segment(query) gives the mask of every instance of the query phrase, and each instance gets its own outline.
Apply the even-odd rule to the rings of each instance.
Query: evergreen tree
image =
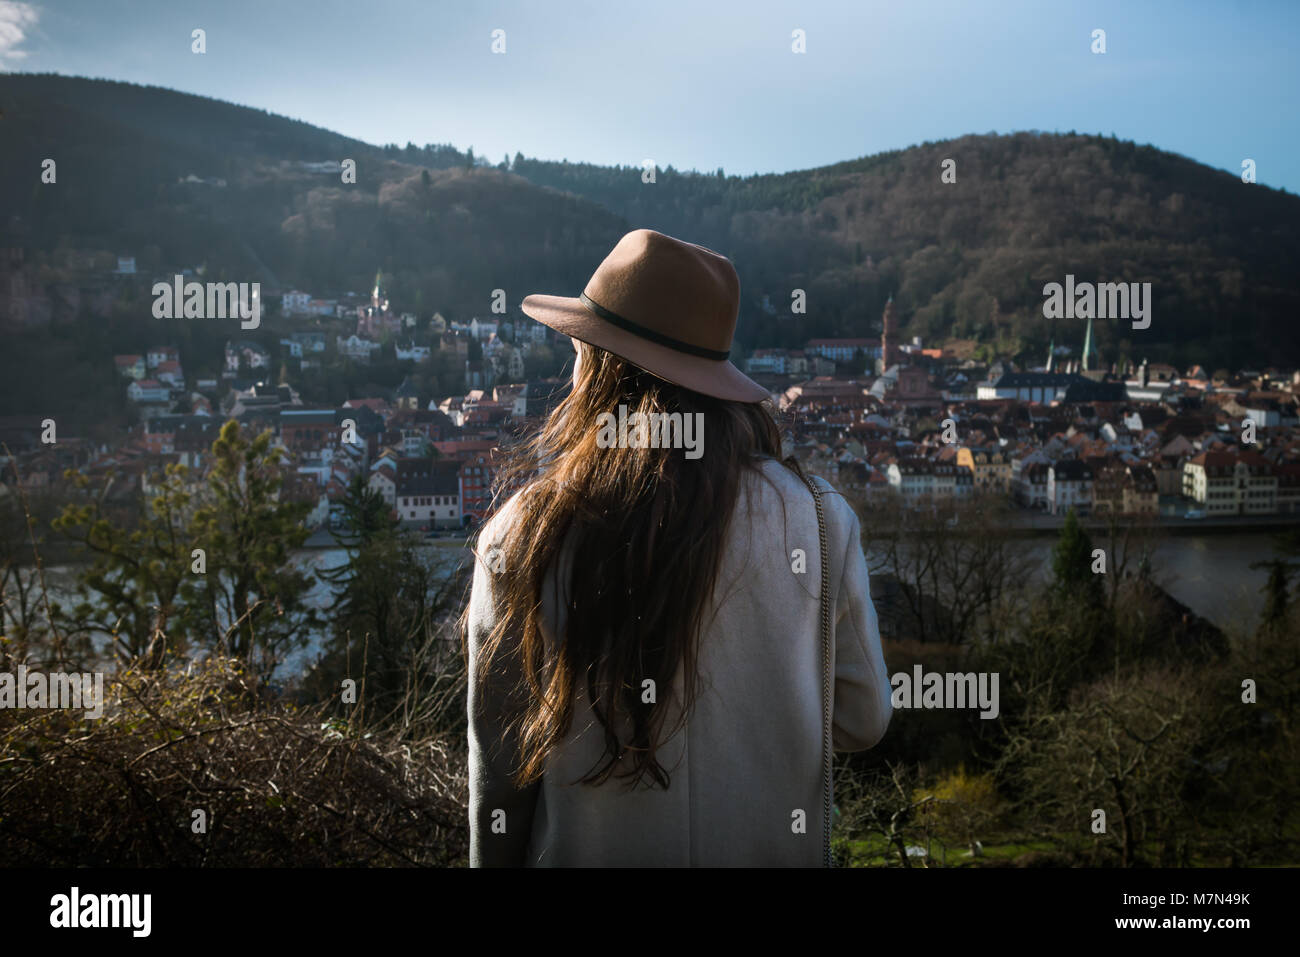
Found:
[[[234,420],[225,424],[212,447],[213,465],[205,478],[195,481],[187,467],[173,464],[152,479],[130,522],[114,517],[104,506],[111,479],[94,503],[68,505],[52,525],[93,555],[93,564],[81,575],[77,605],[57,613],[74,634],[110,634],[116,654],[125,659],[157,666],[162,661],[163,641],[174,651],[194,644],[236,655],[267,674],[288,651],[305,643],[319,619],[305,602],[311,576],[295,564],[293,554],[305,541],[307,504],[281,501],[282,472],[281,451],[271,447],[269,431],[251,440]]]
[[[134,515],[126,523],[107,508],[108,494],[118,480],[111,474],[91,503],[66,505],[51,527],[79,545],[92,562],[80,575],[72,607],[55,606],[60,625],[74,635],[109,634],[113,654],[126,662],[141,659],[155,637],[177,613],[182,600],[182,586],[191,576],[193,493],[189,469],[176,463],[152,477],[148,493],[137,499]],[[89,478],[70,471],[68,477],[77,488],[89,493]],[[183,633],[168,635],[174,647],[184,641]]]
[[[1252,568],[1266,567],[1268,571],[1268,579],[1262,590],[1265,595],[1265,605],[1261,620],[1261,626],[1267,628],[1276,628],[1284,624],[1286,620],[1288,604],[1288,572],[1287,563],[1282,560],[1272,560],[1265,562],[1252,564]]]
[[[449,607],[460,577],[430,558],[417,539],[403,530],[381,495],[356,478],[350,485],[342,507],[347,528],[336,537],[349,553],[346,565],[321,574],[334,588],[333,627],[327,659],[317,667],[316,680],[326,687],[335,687],[342,677],[358,679],[371,715],[381,716],[399,705],[407,689],[431,678],[426,673],[438,661],[429,652],[439,615]]]
[[[381,494],[367,485],[359,474],[351,480],[341,505],[343,514],[343,533],[334,532],[335,541],[346,548],[350,542],[356,542],[363,546],[385,535],[397,532],[399,522]]]
[[[190,626],[212,647],[223,649],[268,674],[287,652],[304,646],[319,621],[318,614],[307,606],[306,597],[313,576],[295,563],[294,553],[309,536],[303,521],[311,507],[307,503],[280,501],[283,481],[282,450],[272,447],[270,430],[250,439],[235,420],[226,422],[212,448],[213,464],[207,480],[206,501],[195,513],[190,539],[206,551],[207,572],[193,589]]]
[[[1052,553],[1052,579],[1043,598],[1034,608],[1028,629],[1035,652],[1048,662],[1054,694],[1062,703],[1069,689],[1118,666],[1119,650],[1116,639],[1113,614],[1107,603],[1101,575],[1093,572],[1092,540],[1078,522],[1075,512],[1070,509]]]
[[[1100,578],[1093,570],[1093,545],[1090,537],[1078,522],[1075,510],[1070,508],[1052,554],[1053,586],[1059,597],[1084,596],[1089,605],[1099,604],[1104,596]]]
[[[1262,590],[1265,596],[1265,603],[1260,622],[1261,628],[1280,633],[1286,630],[1290,601],[1290,580],[1300,569],[1300,530],[1288,529],[1274,536],[1274,558],[1253,563],[1250,567],[1257,570],[1267,570],[1268,578]]]

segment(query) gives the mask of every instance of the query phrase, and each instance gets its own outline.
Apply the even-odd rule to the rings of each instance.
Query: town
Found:
[[[1079,350],[1054,344],[1032,369],[902,340],[892,297],[879,321],[880,338],[809,339],[802,350],[757,348],[742,364],[749,374],[770,389],[783,423],[787,452],[867,507],[935,508],[978,495],[996,495],[1048,528],[1072,509],[1080,516],[1147,515],[1158,521],[1262,521],[1300,514],[1300,370],[1181,370],[1159,363],[1102,363],[1089,318]],[[435,536],[478,526],[491,510],[503,450],[531,432],[568,391],[562,361],[571,351],[556,333],[522,316],[457,321],[393,310],[382,274],[369,295],[324,299],[296,289],[279,292],[280,326],[293,327],[270,343],[232,333],[219,359],[220,375],[187,376],[182,360],[215,367],[217,357],[184,356],[163,342],[111,358],[137,420],[116,447],[65,437],[52,446],[40,442],[39,417],[7,417],[0,426],[9,451],[5,480],[55,492],[65,469],[116,476],[115,496],[147,491],[159,467],[182,462],[198,477],[221,424],[233,418],[254,432],[271,429],[288,470],[283,495],[311,504],[308,522],[323,544],[355,477],[380,494],[403,525]],[[335,361],[364,367],[383,354],[413,372],[385,394],[359,394],[330,406],[292,382]],[[463,376],[464,392],[425,395],[412,381],[436,357]],[[547,375],[525,376],[543,354]],[[116,271],[132,275],[135,263],[124,257]]]

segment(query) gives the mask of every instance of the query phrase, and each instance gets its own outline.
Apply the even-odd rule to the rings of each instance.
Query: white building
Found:
[[[428,458],[399,459],[396,480],[396,510],[398,517],[403,523],[431,527],[458,527],[461,522],[459,483],[460,462],[436,460]]]
[[[469,324],[468,331],[473,338],[480,340],[487,340],[498,333],[499,323],[497,320],[481,320],[477,318],[473,318]]]
[[[1050,513],[1054,515],[1064,514],[1072,508],[1079,514],[1086,514],[1091,510],[1093,495],[1093,477],[1091,469],[1085,464],[1076,460],[1065,460],[1049,466],[1047,476],[1047,506]]]
[[[236,343],[229,340],[225,346],[225,364],[228,372],[237,373],[240,369],[241,363],[249,369],[269,368],[271,364],[270,354],[259,344],[255,342],[244,342]]]
[[[979,400],[1013,399],[1030,403],[1049,404],[1062,398],[1070,385],[1081,378],[1073,374],[1028,372],[1009,372],[1002,374],[994,383],[978,383],[976,392]]]
[[[430,359],[432,349],[428,346],[418,345],[408,341],[395,343],[395,352],[397,360],[408,360],[418,362],[424,362]]]
[[[293,290],[282,295],[282,311],[286,315],[306,314],[309,310],[309,304],[312,298],[309,293],[298,290]]]
[[[165,384],[153,379],[144,379],[131,382],[127,388],[128,397],[132,401],[138,403],[160,403],[169,402],[171,397],[170,387]]]
[[[757,349],[746,362],[746,371],[750,373],[803,374],[808,371],[808,360],[804,353],[781,349]]]
[[[396,504],[396,490],[395,471],[392,465],[385,461],[372,471],[367,483],[370,489],[380,494],[385,502],[391,507]]]
[[[957,485],[957,476],[956,472],[957,466],[946,462],[934,462],[931,467],[933,476],[932,493],[935,499],[946,500],[953,498],[956,493]]]
[[[381,344],[353,334],[347,337],[337,337],[336,342],[339,354],[343,356],[357,361],[368,362],[372,354],[381,348]]]
[[[925,460],[903,458],[887,467],[887,476],[890,487],[903,498],[905,503],[911,505],[932,499],[935,494],[935,480],[934,469],[931,463]]]
[[[168,346],[151,347],[146,354],[146,361],[148,369],[154,369],[163,363],[170,361],[179,361],[179,353],[176,348]]]
[[[1246,406],[1245,417],[1254,422],[1257,428],[1273,428],[1282,425],[1282,409],[1277,403],[1261,403],[1261,404]]]
[[[176,388],[182,388],[185,383],[183,370],[178,361],[170,360],[159,364],[155,370],[155,378],[166,385]]]
[[[1183,494],[1200,505],[1207,515],[1254,515],[1275,513],[1278,509],[1278,475],[1269,462],[1256,452],[1204,452],[1184,463]]]
[[[1049,464],[1037,461],[1026,461],[1018,471],[1011,483],[1011,490],[1016,501],[1024,507],[1035,510],[1046,510],[1048,506],[1048,497],[1047,493]]]

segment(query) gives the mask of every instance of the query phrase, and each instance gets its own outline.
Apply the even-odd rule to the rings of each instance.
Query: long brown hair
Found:
[[[712,398],[664,381],[611,353],[575,340],[580,362],[572,391],[550,414],[537,436],[515,448],[501,476],[502,487],[521,486],[496,570],[496,625],[482,643],[477,673],[468,677],[482,686],[508,655],[519,680],[512,696],[518,703],[509,723],[518,734],[520,762],[515,781],[520,787],[541,777],[548,757],[572,727],[578,680],[583,682],[591,709],[604,734],[605,752],[580,782],[597,785],[614,776],[668,788],[669,776],[656,751],[685,721],[697,692],[697,641],[708,612],[742,475],[762,456],[782,459],[780,433],[767,403],[743,403]],[[601,447],[597,424],[602,412],[616,415],[621,404],[628,413],[703,414],[703,456],[688,460],[682,448]],[[542,591],[549,570],[558,569],[562,545],[575,557],[568,582],[560,585],[567,611],[566,628],[549,646],[541,631]],[[673,727],[664,727],[673,679],[681,667],[685,697]],[[643,703],[644,680],[654,680],[655,702]]]

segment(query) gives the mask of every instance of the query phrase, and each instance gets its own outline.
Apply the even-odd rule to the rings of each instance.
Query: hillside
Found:
[[[365,288],[380,267],[403,296],[403,309],[484,310],[492,288],[557,283],[607,249],[627,224],[590,202],[537,187],[494,168],[467,170],[456,152],[382,150],[284,117],[173,91],[56,76],[0,75],[0,107],[4,112],[0,159],[0,217],[12,242],[47,253],[61,247],[135,255],[141,272],[162,272],[205,263],[212,272],[271,283],[320,289]],[[344,184],[338,174],[311,172],[297,164],[354,158],[357,183]],[[47,156],[57,159],[58,183],[42,187],[39,164]],[[188,176],[225,180],[225,186],[179,182]],[[419,167],[393,157],[420,158]]]
[[[885,299],[893,292],[912,335],[993,338],[1008,352],[1045,346],[1049,338],[1079,346],[1083,333],[1078,322],[1054,330],[1042,316],[1042,286],[1072,273],[1081,281],[1150,281],[1155,302],[1152,326],[1142,332],[1107,322],[1097,328],[1106,362],[1123,355],[1229,366],[1300,360],[1300,278],[1300,199],[1148,146],[1093,136],[1021,133],[1010,136],[968,136],[806,171],[742,178],[660,171],[654,186],[641,184],[639,170],[516,159],[513,169],[535,183],[565,189],[598,201],[631,221],[688,237],[727,252],[739,262],[755,318],[762,291],[788,315],[791,287],[803,287],[809,293],[809,317],[798,323],[770,318],[750,325],[746,336],[755,341],[793,345],[810,334],[863,335],[876,330]],[[941,163],[956,159],[956,183],[940,182]]]
[[[169,90],[50,75],[0,74],[0,247],[23,249],[20,286],[52,300],[52,321],[41,330],[13,329],[0,292],[0,326],[9,321],[12,349],[3,363],[6,411],[36,412],[71,401],[62,385],[74,372],[103,387],[89,367],[107,351],[135,351],[152,329],[146,306],[148,278],[202,265],[208,278],[248,280],[327,293],[367,289],[376,269],[384,270],[396,309],[459,318],[486,313],[492,289],[504,288],[510,310],[530,291],[576,291],[618,236],[632,225],[657,228],[722,250],[737,262],[745,298],[738,336],[741,348],[798,344],[815,335],[875,335],[885,298],[895,294],[908,335],[979,340],[1006,354],[1038,359],[1049,339],[1079,346],[1081,321],[1042,319],[1042,285],[1073,273],[1079,280],[1152,282],[1155,315],[1148,331],[1103,321],[1095,331],[1106,363],[1126,356],[1217,367],[1300,362],[1300,280],[1300,199],[1149,147],[1092,136],[1034,134],[971,136],[787,174],[743,177],[660,170],[655,184],[643,184],[640,170],[527,159],[489,167],[450,146],[372,146],[275,114]],[[355,185],[303,164],[346,158],[358,162]],[[135,255],[141,275],[134,283],[106,279],[115,255]],[[227,330],[174,328],[170,338],[201,341],[205,355]],[[794,287],[808,292],[808,315],[788,314]],[[40,183],[41,161],[57,160],[57,184]],[[939,181],[944,158],[956,159],[956,184]]]
[[[125,421],[127,410],[108,357],[163,340],[179,346],[190,374],[215,374],[223,341],[235,331],[221,324],[182,323],[160,330],[149,310],[150,279],[192,267],[211,280],[261,281],[266,292],[299,287],[324,295],[368,291],[378,268],[383,270],[395,309],[457,318],[488,314],[493,289],[503,288],[512,311],[529,291],[569,288],[629,227],[621,218],[588,200],[538,186],[501,169],[468,166],[467,157],[447,147],[397,149],[368,146],[294,120],[173,91],[53,76],[0,75],[0,249],[21,249],[21,265],[0,259],[0,325],[10,341],[0,357],[0,414],[59,414],[81,424]],[[48,305],[41,321],[15,319],[14,296],[39,297]],[[303,164],[356,159],[356,184]],[[136,257],[137,277],[111,277],[118,254]],[[57,160],[57,182],[41,184],[41,163],[47,157]],[[275,343],[265,324],[261,336]]]

